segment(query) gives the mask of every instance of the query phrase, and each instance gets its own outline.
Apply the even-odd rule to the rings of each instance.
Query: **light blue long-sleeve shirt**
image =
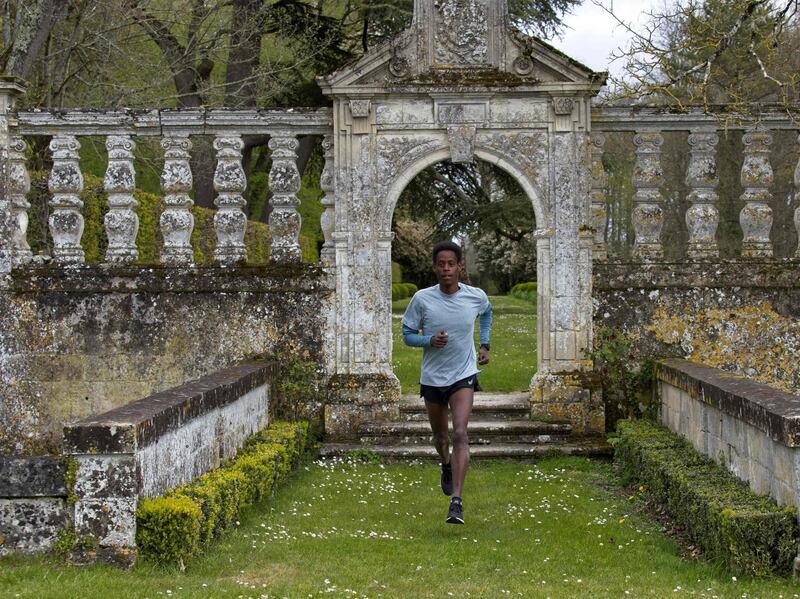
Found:
[[[478,373],[476,365],[477,359],[473,340],[475,319],[480,317],[480,344],[488,344],[491,331],[492,317],[492,307],[485,293],[476,287],[460,284],[459,290],[453,294],[444,294],[438,285],[418,291],[410,302],[402,321],[404,342],[410,346],[424,348],[420,380],[422,384],[443,387]],[[430,343],[433,335],[443,330],[448,332],[448,344],[443,348],[433,348]]]

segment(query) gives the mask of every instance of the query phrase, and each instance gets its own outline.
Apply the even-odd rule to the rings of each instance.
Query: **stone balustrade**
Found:
[[[774,220],[771,204],[783,198],[774,198],[773,189],[776,177],[771,162],[772,152],[798,154],[800,143],[793,143],[793,147],[775,147],[772,134],[778,131],[796,131],[798,126],[779,111],[766,112],[756,121],[731,115],[724,122],[697,109],[679,113],[660,108],[621,106],[597,106],[592,112],[592,224],[595,229],[594,260],[604,261],[613,256],[604,239],[608,215],[608,174],[603,167],[603,156],[609,134],[619,133],[631,136],[635,147],[635,160],[630,180],[634,188],[632,218],[634,260],[656,263],[664,257],[663,232],[665,228],[664,161],[663,147],[665,135],[677,132],[688,133],[685,152],[688,156],[685,178],[687,192],[684,199],[691,205],[685,210],[685,224],[688,235],[685,257],[690,261],[719,260],[720,254],[717,238],[720,221],[719,200],[718,148],[721,135],[737,137],[742,143],[740,177],[741,189],[739,222],[742,231],[741,258],[770,259],[774,253],[772,237]],[[794,170],[794,226],[800,239],[800,160]],[[790,253],[800,259],[800,245]]]
[[[165,159],[160,181],[165,205],[159,221],[162,236],[161,263],[173,266],[187,266],[193,263],[191,236],[195,221],[190,210],[193,204],[192,136],[211,136],[217,164],[212,179],[216,194],[214,223],[217,239],[213,257],[221,265],[239,264],[247,259],[244,241],[246,226],[246,175],[241,161],[246,136],[268,136],[273,163],[269,174],[272,196],[270,223],[272,259],[277,262],[298,262],[301,258],[299,241],[300,217],[298,213],[300,181],[296,152],[301,136],[317,136],[326,138],[325,160],[332,161],[332,117],[330,109],[242,110],[225,109],[205,110],[30,111],[13,111],[13,97],[21,90],[0,85],[2,128],[0,134],[5,186],[3,205],[3,246],[0,250],[0,273],[29,264],[33,257],[27,239],[30,181],[26,166],[27,138],[39,136],[48,138],[53,162],[47,183],[52,197],[49,203],[49,229],[53,240],[52,259],[55,264],[66,267],[84,264],[85,257],[81,242],[84,226],[81,196],[85,184],[79,163],[82,136],[104,136],[109,158],[103,184],[108,196],[108,210],[103,221],[108,240],[105,262],[115,264],[136,263],[138,256],[136,241],[139,225],[133,193],[136,185],[134,161],[137,138],[160,137]],[[330,239],[333,225],[333,166],[326,163],[322,183],[325,190],[323,226],[326,240],[326,259],[332,260]]]

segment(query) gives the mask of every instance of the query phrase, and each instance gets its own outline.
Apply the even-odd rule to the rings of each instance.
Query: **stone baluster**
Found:
[[[128,263],[138,260],[136,241],[139,228],[139,220],[135,210],[138,204],[133,195],[135,184],[134,154],[135,142],[127,135],[111,135],[105,140],[108,153],[108,164],[104,180],[104,187],[108,195],[108,203],[109,209],[105,216],[104,221],[108,242],[106,261],[116,263]]]
[[[743,137],[744,149],[744,160],[741,172],[741,182],[744,192],[740,198],[746,203],[740,214],[740,223],[744,234],[742,256],[753,258],[772,257],[773,253],[772,244],[769,237],[773,221],[772,211],[769,205],[771,194],[769,189],[773,182],[773,172],[769,159],[769,147],[772,142],[772,135],[760,124],[746,132]]]
[[[644,261],[656,260],[663,256],[663,248],[660,237],[663,226],[663,198],[659,187],[663,184],[663,169],[661,163],[661,150],[664,140],[659,132],[646,131],[636,133],[633,140],[636,147],[636,161],[633,174],[633,184],[636,190],[634,200],[635,205],[632,216],[635,237],[634,250],[634,257]]]
[[[246,203],[243,195],[246,189],[246,178],[242,163],[242,151],[244,144],[241,136],[220,136],[215,139],[214,148],[217,153],[217,165],[214,175],[214,187],[218,194],[215,203],[218,209],[214,217],[214,223],[217,236],[217,245],[214,252],[215,258],[220,264],[228,265],[246,260],[246,247],[244,241],[247,223],[247,218],[243,210]]]
[[[796,192],[795,195],[795,201],[797,205],[794,214],[794,222],[798,237],[798,247],[795,254],[795,258],[800,259],[800,159],[799,159],[794,172],[794,183]],[[800,142],[800,135],[798,138],[798,142]]]
[[[273,261],[282,262],[299,262],[301,258],[299,239],[301,219],[297,209],[299,201],[296,195],[300,188],[300,175],[296,164],[298,141],[291,132],[275,132],[269,142],[269,147],[272,152],[272,166],[269,176],[270,189],[273,193],[272,206],[269,223],[272,240],[271,253]]]
[[[26,144],[20,136],[12,136],[10,141],[8,156],[7,190],[11,213],[11,253],[13,266],[18,267],[31,261],[32,253],[26,237],[29,222],[28,213],[30,205],[26,197],[31,187],[30,177],[26,167],[26,160],[25,156]]]
[[[191,244],[191,237],[194,226],[194,217],[190,211],[193,201],[189,195],[193,185],[193,179],[190,163],[190,152],[192,144],[187,136],[170,136],[162,138],[161,145],[165,152],[165,161],[161,178],[161,185],[164,196],[165,209],[160,216],[160,227],[164,243],[161,259],[162,263],[170,265],[189,265],[193,263],[193,250]]]
[[[591,138],[591,222],[594,231],[593,252],[593,259],[599,261],[605,261],[609,258],[605,239],[605,232],[607,224],[607,191],[608,177],[605,171],[602,160],[605,141],[605,136],[601,133],[592,133]]]
[[[12,126],[14,118],[12,114],[15,108],[17,98],[25,92],[25,88],[18,78],[0,76],[0,275],[8,274],[14,265],[17,254],[14,243],[18,223],[15,219],[13,200],[15,182],[11,180],[14,167],[14,134]],[[0,277],[0,286],[5,285],[5,277]]]
[[[83,206],[80,196],[84,185],[84,181],[79,165],[79,143],[75,137],[70,135],[57,135],[49,142],[53,157],[53,165],[48,184],[52,197],[50,204],[52,212],[49,218],[49,226],[53,241],[53,257],[56,262],[63,264],[79,264],[85,261],[84,251],[80,244],[84,228],[84,219],[80,211]]]
[[[321,253],[321,261],[326,266],[333,266],[335,262],[335,249],[332,237],[335,221],[335,192],[334,148],[333,135],[329,134],[324,136],[322,144],[324,152],[325,163],[320,180],[320,186],[325,195],[321,200],[324,211],[321,217],[321,226],[324,238],[324,243]]]
[[[689,236],[687,256],[693,260],[718,258],[719,251],[715,236],[719,222],[719,213],[715,205],[718,196],[716,190],[718,183],[716,160],[716,147],[719,141],[718,135],[713,131],[692,131],[688,139],[691,155],[687,170],[686,183],[690,190],[688,197],[692,204],[685,215]]]

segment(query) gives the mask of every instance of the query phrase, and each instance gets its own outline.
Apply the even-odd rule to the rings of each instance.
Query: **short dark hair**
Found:
[[[433,256],[433,262],[435,263],[437,259],[439,253],[443,251],[451,251],[455,253],[458,262],[461,263],[463,256],[463,251],[461,247],[457,244],[451,241],[443,241],[436,244],[433,248],[432,254]]]

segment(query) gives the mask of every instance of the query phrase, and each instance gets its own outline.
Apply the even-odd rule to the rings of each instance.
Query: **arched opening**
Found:
[[[536,242],[534,235],[537,225],[537,196],[529,183],[523,186],[518,172],[494,155],[486,154],[471,164],[452,163],[447,152],[436,152],[399,176],[392,188],[394,198],[392,217],[392,366],[405,395],[417,391],[421,351],[402,344],[401,318],[414,290],[437,284],[431,265],[431,248],[438,241],[452,239],[464,246],[466,267],[463,282],[484,289],[491,298],[495,314],[492,339],[492,362],[483,368],[480,379],[482,388],[490,392],[527,391],[537,367]]]

